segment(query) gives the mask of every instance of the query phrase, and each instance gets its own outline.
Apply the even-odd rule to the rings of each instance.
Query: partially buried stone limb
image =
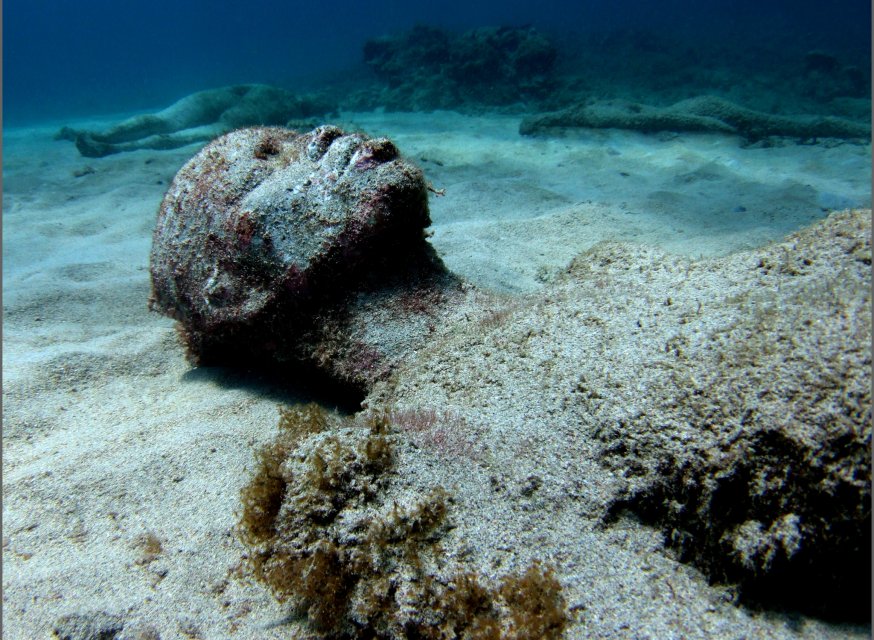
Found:
[[[617,100],[575,105],[562,110],[527,117],[520,124],[519,132],[523,135],[547,135],[568,128],[619,128],[649,133],[663,131],[688,132],[713,132],[740,136],[751,142],[771,136],[787,136],[805,140],[820,138],[834,138],[868,140],[871,134],[870,124],[832,116],[788,115],[771,114],[748,109],[718,97],[705,95],[683,100],[667,107],[658,107]]]
[[[335,126],[323,126],[303,135],[283,128],[249,128],[230,133],[209,144],[178,172],[160,206],[151,255],[152,309],[178,320],[191,359],[203,363],[267,361],[312,366],[341,383],[363,390],[386,374],[414,334],[426,334],[427,315],[453,288],[454,280],[425,239],[424,229],[430,224],[426,184],[421,170],[404,160],[391,140],[345,133]]]

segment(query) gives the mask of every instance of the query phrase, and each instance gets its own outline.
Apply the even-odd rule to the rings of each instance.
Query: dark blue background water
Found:
[[[4,125],[14,125],[68,117],[161,107],[194,90],[241,82],[267,82],[293,88],[305,78],[348,70],[361,63],[362,44],[369,38],[406,29],[418,23],[459,30],[482,26],[531,24],[548,32],[596,32],[627,28],[646,28],[681,38],[702,38],[739,47],[771,41],[799,47],[800,52],[822,47],[830,52],[869,59],[871,14],[870,0],[595,0],[574,2],[557,0],[427,1],[397,0],[285,2],[260,0],[234,2],[218,0],[6,0],[3,4],[3,90]]]

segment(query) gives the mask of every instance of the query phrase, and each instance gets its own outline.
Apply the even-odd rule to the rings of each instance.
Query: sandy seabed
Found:
[[[365,402],[440,408],[471,428],[450,446],[425,439],[399,451],[397,493],[415,493],[438,483],[454,493],[454,528],[448,549],[465,544],[474,560],[499,576],[539,558],[554,565],[573,618],[568,638],[867,638],[871,628],[836,625],[797,615],[759,612],[734,605],[730,588],[709,585],[705,576],[664,549],[660,532],[631,519],[600,528],[601,503],[620,479],[601,467],[578,424],[578,411],[556,396],[594,355],[571,318],[601,318],[613,339],[598,356],[604,376],[646,351],[639,334],[617,328],[632,317],[652,320],[653,336],[671,338],[659,314],[679,316],[750,288],[756,250],[822,218],[828,210],[870,206],[870,145],[741,147],[737,140],[715,135],[651,136],[615,131],[585,132],[552,140],[518,136],[518,118],[364,113],[342,115],[337,124],[392,138],[446,196],[432,199],[433,243],[449,269],[472,283],[496,312],[437,330],[433,344],[414,355]],[[71,144],[51,140],[57,126],[4,131],[3,268],[3,638],[48,638],[60,624],[96,638],[98,628],[119,628],[118,638],[311,638],[305,624],[238,571],[245,549],[235,534],[241,491],[254,470],[256,450],[276,436],[277,405],[310,400],[278,384],[220,369],[191,368],[177,343],[173,322],[148,312],[148,256],[158,203],[177,169],[197,150],[140,151],[97,159],[82,159]],[[582,288],[573,284],[572,259],[584,254],[632,264],[635,276],[604,269]],[[502,491],[490,495],[497,477]]]

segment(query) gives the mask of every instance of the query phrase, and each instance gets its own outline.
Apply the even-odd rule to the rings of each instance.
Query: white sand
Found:
[[[62,615],[104,612],[122,619],[125,637],[196,638],[275,638],[308,637],[260,585],[242,580],[235,572],[245,549],[234,536],[240,489],[251,476],[255,449],[275,435],[277,404],[295,402],[293,391],[217,370],[191,370],[177,345],[172,322],[148,312],[148,256],[155,213],[168,182],[196,147],[169,152],[142,151],[96,159],[81,159],[71,143],[52,141],[55,127],[4,131],[3,272],[4,333],[3,354],[3,638],[46,638]],[[424,115],[350,114],[340,124],[391,137],[447,196],[432,199],[433,241],[449,268],[480,286],[503,294],[536,292],[575,256],[603,239],[629,240],[687,256],[712,256],[757,246],[821,217],[822,209],[870,205],[870,146],[739,148],[735,140],[712,136],[650,137],[632,133],[600,131],[563,139],[533,139],[518,137],[516,117],[473,118],[441,113]],[[725,592],[708,586],[701,574],[662,553],[657,532],[632,524],[594,533],[586,506],[554,513],[548,499],[506,515],[516,531],[535,530],[521,544],[535,545],[537,525],[552,527],[543,540],[568,539],[570,548],[590,549],[576,570],[567,562],[559,576],[575,602],[588,598],[589,608],[568,637],[719,637],[826,638],[865,637],[868,630],[834,627],[818,621],[752,614],[725,602]],[[140,540],[151,533],[161,542],[161,552],[151,557]],[[475,495],[481,478],[472,472],[468,486],[455,487],[460,496]],[[515,415],[501,426],[509,432],[526,428]],[[461,522],[477,519],[470,510],[457,515]],[[557,551],[547,546],[539,549],[546,558]]]

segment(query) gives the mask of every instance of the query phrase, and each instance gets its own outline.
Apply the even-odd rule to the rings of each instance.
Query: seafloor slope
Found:
[[[864,202],[871,147],[854,145],[744,149],[718,136],[667,136],[600,132],[552,141],[518,138],[518,119],[361,114],[346,124],[391,137],[447,195],[432,201],[433,242],[449,268],[472,282],[463,308],[435,321],[434,338],[364,400],[370,411],[391,410],[392,470],[374,484],[375,504],[408,506],[438,485],[447,491],[446,527],[439,534],[446,565],[479,571],[485,580],[524,570],[534,558],[554,567],[570,614],[569,638],[862,638],[871,628],[736,604],[737,588],[709,584],[708,577],[755,587],[754,574],[798,550],[817,568],[814,575],[783,573],[770,595],[798,578],[815,579],[853,600],[854,592],[822,566],[856,561],[832,552],[858,540],[871,473],[865,464],[870,446],[870,211],[845,212],[809,227],[825,208]],[[7,638],[49,637],[55,628],[74,637],[163,638],[312,638],[304,622],[245,574],[247,548],[237,537],[242,491],[258,467],[256,451],[277,437],[277,405],[313,399],[258,373],[189,367],[169,321],[148,312],[147,259],[155,212],[169,180],[193,150],[145,151],[85,161],[67,144],[50,141],[55,128],[7,132],[4,165],[4,445],[3,557],[4,629]],[[731,488],[732,510],[715,512],[722,479]],[[815,612],[817,605],[786,591],[787,599]],[[828,520],[848,523],[840,530],[827,529]]]

